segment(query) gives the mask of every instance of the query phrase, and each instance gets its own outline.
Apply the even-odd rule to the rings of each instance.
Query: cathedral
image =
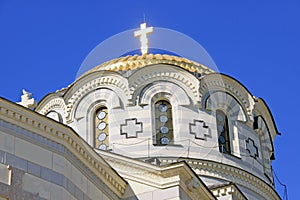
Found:
[[[270,110],[263,99],[255,96],[237,80],[210,67],[205,57],[197,61],[180,55],[150,52],[150,35],[156,35],[156,27],[146,27],[145,23],[137,30],[129,34],[139,44],[141,53],[124,55],[96,64],[88,64],[89,69],[84,71],[68,86],[47,95],[36,104],[29,92],[23,91],[21,102],[15,103],[0,97],[0,200],[117,200],[229,200],[279,200],[280,198],[274,187],[272,164],[274,158],[274,139],[279,133]],[[203,50],[203,56],[208,54]]]

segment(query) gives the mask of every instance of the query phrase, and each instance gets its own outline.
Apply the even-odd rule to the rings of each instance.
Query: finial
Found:
[[[28,95],[30,97],[32,94],[28,92],[24,89],[22,89],[23,96],[24,95]]]
[[[134,36],[136,37],[140,37],[141,46],[141,50],[142,54],[143,55],[148,53],[148,41],[147,34],[149,34],[153,32],[153,27],[146,27],[146,23],[142,23],[140,26],[140,30],[134,32]]]
[[[27,108],[35,108],[36,104],[36,102],[34,98],[31,98],[31,96],[32,94],[28,92],[24,89],[22,91],[23,95],[21,97],[21,102],[17,102],[17,104],[21,105]]]

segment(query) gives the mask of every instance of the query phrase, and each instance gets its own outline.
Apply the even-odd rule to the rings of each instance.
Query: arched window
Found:
[[[219,110],[216,110],[216,119],[217,125],[218,137],[219,151],[223,153],[231,154],[230,138],[228,122],[228,119],[226,115],[223,111]]]
[[[160,100],[155,103],[155,141],[156,145],[165,145],[173,143],[173,138],[174,140],[173,133],[172,112],[172,107],[170,103],[168,101],[164,100]]]
[[[108,117],[108,111],[107,107],[101,107],[96,111],[95,118],[95,128],[94,143],[94,147],[102,150],[106,150],[108,149],[109,141],[109,136]]]

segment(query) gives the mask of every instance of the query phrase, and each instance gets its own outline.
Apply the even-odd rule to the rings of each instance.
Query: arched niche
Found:
[[[253,121],[253,112],[255,103],[253,95],[249,92],[249,90],[238,81],[235,79],[227,75],[214,73],[216,74],[210,74],[203,77],[200,81],[199,89],[201,100],[202,98],[202,108],[205,109],[205,105],[203,102],[210,94],[215,92],[216,91],[221,91],[225,93],[229,94],[237,101],[244,111],[244,112],[248,125],[251,126]]]
[[[178,85],[171,82],[165,81],[156,82],[146,85],[141,91],[139,101],[139,105],[143,107],[149,107],[145,109],[150,109],[151,113],[150,118],[151,116],[152,129],[152,133],[156,133],[155,124],[156,124],[155,119],[156,108],[155,107],[156,103],[163,100],[169,102],[172,109],[172,113],[170,113],[173,122],[172,124],[174,131],[173,130],[174,138],[174,145],[180,137],[181,129],[181,124],[188,116],[183,115],[183,107],[188,107],[192,104],[190,99],[187,93]]]
[[[247,118],[245,113],[243,109],[237,100],[231,95],[223,91],[214,91],[209,93],[204,97],[204,98],[202,102],[202,106],[205,110],[212,111],[219,109],[223,110],[227,115],[231,121],[239,121],[246,122]]]
[[[273,175],[271,165],[271,161],[275,159],[274,152],[274,147],[270,131],[265,120],[262,116],[255,116],[254,121],[253,128],[258,134],[259,139],[261,144],[261,149],[260,149],[262,156],[262,160],[265,174],[272,184],[273,184],[274,180],[273,179]]]
[[[96,102],[104,102],[106,106],[110,109],[116,108],[120,108],[124,107],[123,103],[117,93],[113,90],[106,88],[102,88],[94,91],[90,93],[80,100],[80,101],[75,109],[74,116],[75,119],[79,119],[85,117],[89,111],[90,110],[95,108]]]
[[[256,98],[255,102],[254,113],[255,116],[261,116],[264,120],[267,126],[270,133],[270,136],[273,142],[276,136],[277,135],[281,135],[281,134],[278,130],[273,116],[270,110],[265,101],[261,98]]]
[[[216,111],[221,111],[225,114],[227,118],[228,128],[228,136],[230,139],[230,145],[229,145],[231,149],[226,152],[230,152],[233,155],[240,157],[241,145],[239,142],[239,138],[240,138],[237,126],[237,121],[244,122],[248,121],[247,120],[246,115],[243,109],[237,100],[231,95],[223,91],[212,91],[205,95],[202,101],[202,106],[206,111],[211,113],[216,119],[217,115]],[[218,139],[219,141],[219,137],[218,135]]]
[[[67,107],[68,114],[67,117],[68,122],[72,122],[74,115],[75,110],[78,108],[78,104],[82,101],[82,99],[100,89],[105,88],[112,91],[117,94],[117,95],[122,101],[126,106],[128,103],[128,83],[127,79],[123,77],[119,74],[115,72],[105,71],[97,71],[82,77],[78,80],[70,87],[66,93],[64,98],[68,102]]]
[[[162,81],[160,82],[154,82],[147,85],[143,88],[142,89],[139,95],[139,104],[142,105],[148,105],[153,103],[153,100],[155,100],[159,98],[166,98],[164,94],[168,94],[167,97],[171,103],[175,105],[186,106],[190,105],[191,103],[190,99],[188,95],[181,87],[176,84],[166,81]]]
[[[95,114],[97,110],[101,107],[107,107],[109,113],[113,109],[119,109],[117,108],[123,109],[124,105],[122,101],[118,95],[117,92],[107,88],[102,88],[93,91],[82,98],[78,104],[76,108],[74,108],[74,114],[72,118],[76,123],[73,123],[73,127],[80,135],[84,139],[93,147],[94,141],[94,128],[95,130],[94,122]]]
[[[179,87],[188,95],[190,99],[192,104],[195,105],[199,103],[199,94],[198,90],[199,80],[193,75],[189,72],[181,68],[174,65],[160,64],[155,65],[150,65],[146,67],[139,69],[132,74],[129,78],[129,88],[130,98],[134,105],[137,96],[141,97],[142,90],[153,83],[158,82],[168,82]],[[173,90],[172,93],[177,92],[176,90]]]
[[[50,112],[46,114],[46,116],[58,122],[63,123],[63,119],[60,113],[59,113],[55,111],[50,111]]]
[[[37,112],[43,115],[46,115],[53,111],[57,113],[61,116],[62,123],[65,123],[66,120],[67,108],[65,104],[64,99],[56,94],[51,94],[49,95],[48,95],[41,100],[35,110]]]

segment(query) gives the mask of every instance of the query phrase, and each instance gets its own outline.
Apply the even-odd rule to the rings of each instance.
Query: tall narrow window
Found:
[[[155,137],[155,141],[157,145],[166,145],[172,143],[173,143],[173,133],[172,114],[172,107],[170,103],[165,100],[161,100],[155,103],[155,130],[156,132]]]
[[[96,111],[95,120],[95,131],[94,144],[95,148],[101,149],[102,150],[106,150],[108,149],[109,141],[109,137],[108,118],[108,109],[105,107],[101,107]]]
[[[218,134],[218,138],[219,150],[220,152],[229,154],[231,153],[230,140],[228,123],[228,119],[226,115],[223,111],[219,110],[217,110],[216,113],[217,128]]]

